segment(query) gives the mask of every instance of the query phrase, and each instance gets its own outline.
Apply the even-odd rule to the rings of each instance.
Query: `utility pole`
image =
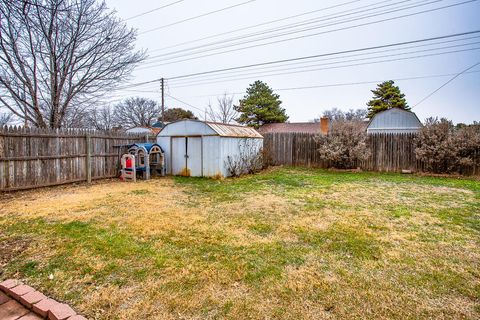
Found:
[[[164,94],[165,89],[164,84],[164,78],[161,78],[161,99],[162,117],[162,123],[165,123],[165,111]]]

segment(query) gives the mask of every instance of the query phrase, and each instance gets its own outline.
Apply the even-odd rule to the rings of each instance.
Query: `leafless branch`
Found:
[[[135,51],[134,44],[136,37],[135,30],[127,28],[126,24],[109,11],[105,3],[94,0],[32,0],[26,1],[0,0],[0,97],[0,103],[20,118],[25,118],[35,126],[57,128],[69,123],[66,118],[84,109],[87,104],[91,105],[92,97],[97,97],[110,91],[127,78],[135,66],[145,58],[144,52]]]
[[[210,120],[215,122],[226,123],[226,124],[234,122],[235,118],[237,118],[238,114],[234,108],[233,102],[234,98],[233,96],[228,96],[226,92],[225,94],[217,99],[218,104],[215,109],[210,103],[207,110],[207,114]]]

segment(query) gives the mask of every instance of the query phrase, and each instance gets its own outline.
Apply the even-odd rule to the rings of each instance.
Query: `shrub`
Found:
[[[416,158],[424,163],[426,171],[429,171],[439,173],[449,172],[453,170],[455,166],[455,144],[453,138],[453,123],[443,118],[439,120],[436,118],[428,118],[425,123],[425,125],[420,131],[416,141],[416,151],[415,149]]]
[[[416,141],[416,158],[424,163],[426,171],[437,173],[448,173],[457,172],[464,173],[474,167],[480,165],[480,125],[476,124],[459,128],[455,128],[452,122],[446,119],[430,118],[426,120],[425,126],[421,129]]]
[[[333,167],[341,169],[348,169],[358,167],[359,163],[369,157],[369,152],[366,141],[367,137],[364,124],[360,121],[335,121],[332,124],[329,134],[325,136],[317,136],[316,139],[320,146],[318,151],[322,160],[330,162]]]
[[[468,170],[474,167],[480,167],[480,124],[476,123],[474,125],[463,127],[457,130],[454,139],[457,146],[457,156],[459,168],[459,172],[463,173],[463,172]]]
[[[230,176],[238,177],[244,174],[252,174],[258,172],[263,169],[264,164],[263,157],[263,149],[258,147],[257,143],[248,139],[244,139],[239,145],[238,155],[228,156],[225,164]]]

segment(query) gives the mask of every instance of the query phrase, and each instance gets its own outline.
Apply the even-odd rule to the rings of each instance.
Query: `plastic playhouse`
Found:
[[[141,176],[144,180],[149,180],[153,176],[165,176],[165,164],[164,153],[161,147],[155,143],[135,143],[137,144],[128,145],[128,153],[123,155],[121,158],[121,179],[125,181],[136,181],[137,176]]]

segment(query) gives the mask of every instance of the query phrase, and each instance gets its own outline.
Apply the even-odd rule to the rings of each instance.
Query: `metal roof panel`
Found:
[[[227,124],[212,122],[205,122],[209,127],[221,136],[226,137],[232,137],[255,138],[263,138],[263,136],[254,129],[255,128],[236,125]]]

